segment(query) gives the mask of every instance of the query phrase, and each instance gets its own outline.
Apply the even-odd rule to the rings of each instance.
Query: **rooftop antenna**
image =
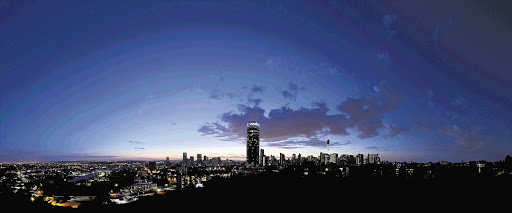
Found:
[[[329,153],[329,147],[330,143],[329,136],[328,137],[327,144],[327,149]]]

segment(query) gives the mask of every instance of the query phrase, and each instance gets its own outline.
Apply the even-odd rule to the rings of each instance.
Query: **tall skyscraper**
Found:
[[[259,160],[258,158],[259,154],[259,134],[260,124],[257,122],[248,122],[247,125],[247,152],[246,159],[248,164],[257,165]]]
[[[183,163],[187,163],[187,152],[183,152]]]

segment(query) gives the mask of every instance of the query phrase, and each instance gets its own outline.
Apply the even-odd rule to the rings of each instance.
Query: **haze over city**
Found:
[[[291,154],[314,155],[327,151],[325,141],[330,140],[329,152],[350,155],[377,153],[385,161],[414,161],[418,162],[502,160],[512,151],[512,51],[512,7],[508,1],[179,1],[3,1],[0,5],[0,162],[111,160],[148,160],[181,159],[184,152],[225,159],[246,160],[247,121],[259,122],[259,146],[268,155]]]

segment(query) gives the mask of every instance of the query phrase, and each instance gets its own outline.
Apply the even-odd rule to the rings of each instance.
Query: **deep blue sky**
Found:
[[[0,8],[0,161],[108,160],[181,158],[181,152],[235,159],[245,158],[245,123],[251,119],[261,123],[261,146],[267,155],[291,154],[314,155],[327,151],[324,144],[328,136],[331,141],[331,151],[341,154],[378,153],[384,161],[439,161],[500,160],[512,152],[512,28],[511,3],[505,1],[156,1],[15,1],[1,0]]]

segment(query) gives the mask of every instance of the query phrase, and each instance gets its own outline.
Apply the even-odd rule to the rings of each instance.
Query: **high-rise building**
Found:
[[[280,153],[279,165],[280,164],[282,167],[285,163],[285,155],[282,153]]]
[[[330,155],[327,153],[320,152],[320,158],[319,156],[320,164],[328,164],[330,161]]]
[[[260,124],[257,122],[252,121],[254,122],[248,122],[247,125],[247,147],[246,151],[247,151],[246,159],[248,164],[257,165],[259,160],[258,158],[259,154],[259,134]]]
[[[183,152],[183,163],[187,163],[187,152]]]
[[[197,154],[197,161],[199,164],[202,160],[202,154]]]
[[[362,154],[357,154],[356,157],[356,164],[359,165],[363,164],[364,162],[364,155]]]
[[[338,160],[338,154],[336,153],[331,153],[330,155],[330,159],[329,163],[334,163],[336,164]]]
[[[380,164],[380,156],[379,158],[378,154],[368,154],[368,163],[371,164]]]
[[[264,159],[265,161],[264,149],[260,149],[259,161],[259,165],[264,166],[265,164]]]

